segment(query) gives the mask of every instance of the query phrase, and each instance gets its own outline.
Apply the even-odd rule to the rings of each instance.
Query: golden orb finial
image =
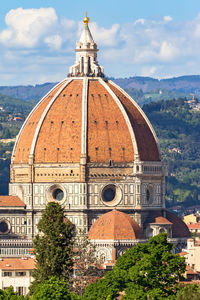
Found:
[[[90,20],[87,16],[87,12],[86,11],[86,15],[83,20],[84,24],[87,26]]]

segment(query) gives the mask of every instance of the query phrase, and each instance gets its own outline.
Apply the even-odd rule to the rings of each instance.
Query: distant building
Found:
[[[188,214],[190,215],[185,215],[183,220],[185,220],[183,221],[187,224],[192,223],[196,223],[200,221],[200,217],[199,214]]]
[[[191,233],[195,233],[196,235],[200,235],[200,223],[188,223],[187,226],[189,230]]]
[[[23,121],[23,118],[19,117],[15,117],[14,116],[13,121]]]
[[[187,240],[187,248],[183,249],[183,252],[180,253],[180,255],[185,257],[185,260],[187,265],[186,274],[186,278],[191,280],[195,280],[200,279],[200,240],[196,240],[191,238]]]
[[[18,293],[20,295],[25,295],[29,292],[29,288],[30,284],[33,279],[32,274],[35,264],[35,260],[32,258],[1,258],[0,261],[0,289],[5,289],[11,286],[13,287],[14,291]]]

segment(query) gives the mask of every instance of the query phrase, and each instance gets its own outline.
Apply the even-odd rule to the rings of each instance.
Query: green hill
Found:
[[[184,99],[154,102],[144,105],[143,109],[149,118],[158,136],[160,142],[163,160],[166,161],[168,170],[168,175],[166,179],[166,191],[168,204],[173,206],[176,202],[181,203],[185,206],[200,204],[200,176],[199,178],[200,170],[200,112],[189,107],[189,106]]]

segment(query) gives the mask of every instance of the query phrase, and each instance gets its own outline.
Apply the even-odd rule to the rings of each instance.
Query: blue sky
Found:
[[[76,0],[72,1],[62,0],[9,0],[0,2],[0,85],[34,84],[49,81],[58,81],[64,78],[68,72],[68,68],[74,61],[74,52],[75,42],[79,37],[82,25],[81,21],[86,10],[91,20],[90,27],[94,40],[98,43],[99,51],[98,59],[100,64],[104,66],[106,75],[115,77],[146,76],[161,78],[191,74],[199,74],[200,64],[200,0],[170,0],[166,1],[156,0],[125,1],[103,0],[99,1],[93,0]]]

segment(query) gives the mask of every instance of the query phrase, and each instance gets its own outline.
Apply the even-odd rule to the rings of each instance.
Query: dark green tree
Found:
[[[104,279],[102,279],[95,284],[89,285],[86,289],[84,295],[84,299],[95,299],[91,297],[104,300],[109,296],[113,300],[118,296],[120,292],[125,292],[123,299],[157,299],[170,299],[169,297],[173,296],[176,291],[175,286],[179,280],[183,279],[182,275],[185,270],[184,258],[182,258],[178,255],[172,253],[173,245],[167,242],[167,235],[163,233],[150,239],[148,243],[142,244],[138,244],[129,250],[121,257],[117,261],[113,270],[107,273]]]
[[[12,286],[11,286],[9,287],[5,290],[0,290],[0,300],[27,300],[29,299],[28,296],[19,296],[16,291],[15,293]]]
[[[37,226],[38,228],[39,234],[36,235],[33,241],[34,252],[36,259],[36,268],[33,273],[34,281],[30,288],[31,293],[33,293],[35,287],[38,283],[42,283],[46,280],[53,276],[60,278],[64,278],[68,283],[70,277],[72,273],[73,261],[73,242],[74,228],[71,222],[65,220],[64,214],[64,210],[58,203],[54,202],[47,203],[47,205]]]
[[[68,286],[65,279],[63,278],[59,279],[58,277],[50,277],[50,278],[42,283],[38,284],[35,288],[33,295],[31,296],[31,300],[77,300],[82,298],[78,296],[69,292]]]
[[[3,139],[7,139],[11,138],[11,134],[9,129],[7,128],[5,128],[2,136]]]

